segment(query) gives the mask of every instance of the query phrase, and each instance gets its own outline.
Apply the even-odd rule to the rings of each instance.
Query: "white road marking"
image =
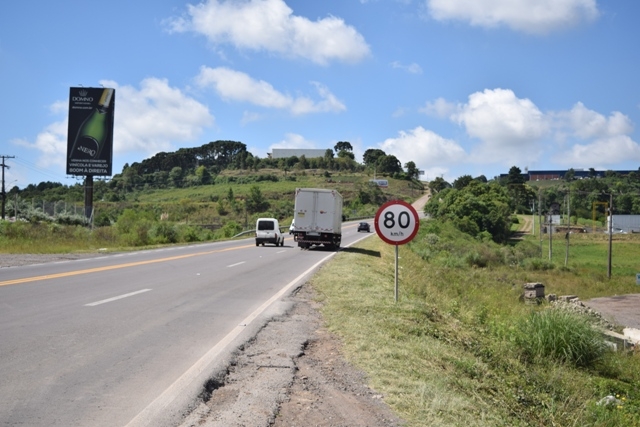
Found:
[[[87,304],[84,306],[91,306],[89,307],[95,306],[114,301],[132,296],[150,291],[152,290],[150,289],[144,289],[138,291],[122,295],[107,299]]]
[[[237,266],[245,263],[245,261],[241,262],[240,262],[233,264],[226,266],[229,267],[229,268]]]
[[[281,250],[281,251],[276,252],[278,253],[283,253],[287,251],[285,250]]]

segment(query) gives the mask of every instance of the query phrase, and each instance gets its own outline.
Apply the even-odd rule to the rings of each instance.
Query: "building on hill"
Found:
[[[300,157],[304,155],[307,159],[311,158],[324,157],[327,149],[297,149],[277,148],[273,148],[272,153],[268,153],[269,157],[274,159],[281,158]]]
[[[564,179],[565,175],[569,170],[530,170],[522,174],[523,178],[528,181],[559,180]],[[593,171],[581,169],[574,169],[574,179],[580,179],[594,177],[601,178],[606,176],[607,171]],[[638,171],[624,170],[617,170],[612,172],[614,172],[620,175],[627,175],[632,172],[636,172]],[[509,176],[509,174],[500,174],[500,179],[505,178]]]

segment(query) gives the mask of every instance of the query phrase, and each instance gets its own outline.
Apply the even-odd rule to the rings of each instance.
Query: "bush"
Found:
[[[176,243],[178,240],[178,234],[176,230],[172,224],[165,221],[162,221],[153,225],[150,230],[150,234],[156,243],[166,244],[169,243]]]
[[[526,360],[531,362],[548,358],[562,363],[566,363],[581,367],[590,367],[604,356],[607,348],[601,333],[597,330],[582,316],[556,308],[552,308],[541,311],[533,312],[519,321],[516,328],[515,340]]]
[[[56,216],[54,221],[58,224],[67,225],[74,225],[85,226],[89,223],[86,217],[82,215],[68,214],[64,213]]]
[[[543,271],[552,270],[555,268],[554,264],[549,261],[538,258],[531,258],[525,259],[522,263],[522,265],[525,269],[533,271]]]
[[[216,238],[230,238],[236,235],[242,231],[242,226],[234,221],[229,221],[220,229],[216,231]]]

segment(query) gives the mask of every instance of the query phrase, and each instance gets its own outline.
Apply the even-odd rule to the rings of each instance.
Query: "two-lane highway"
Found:
[[[283,247],[256,247],[253,239],[144,251],[66,262],[0,269],[0,379],[0,426],[109,426],[168,425],[181,415],[187,401],[195,398],[213,369],[239,342],[250,338],[264,320],[260,316],[334,253],[323,249],[299,250],[288,234]],[[356,224],[344,224],[343,229],[343,247],[365,236],[356,232]]]

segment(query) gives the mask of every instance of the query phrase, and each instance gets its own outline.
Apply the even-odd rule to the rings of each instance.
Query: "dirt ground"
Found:
[[[383,395],[368,387],[366,375],[348,363],[341,354],[339,340],[324,328],[317,313],[317,307],[312,307],[310,291],[304,286],[297,297],[301,300],[295,309],[301,312],[305,312],[317,327],[304,353],[296,360],[297,370],[286,400],[282,403],[273,426],[277,427],[312,426],[368,427],[401,426],[401,422],[390,410],[383,400]]]

